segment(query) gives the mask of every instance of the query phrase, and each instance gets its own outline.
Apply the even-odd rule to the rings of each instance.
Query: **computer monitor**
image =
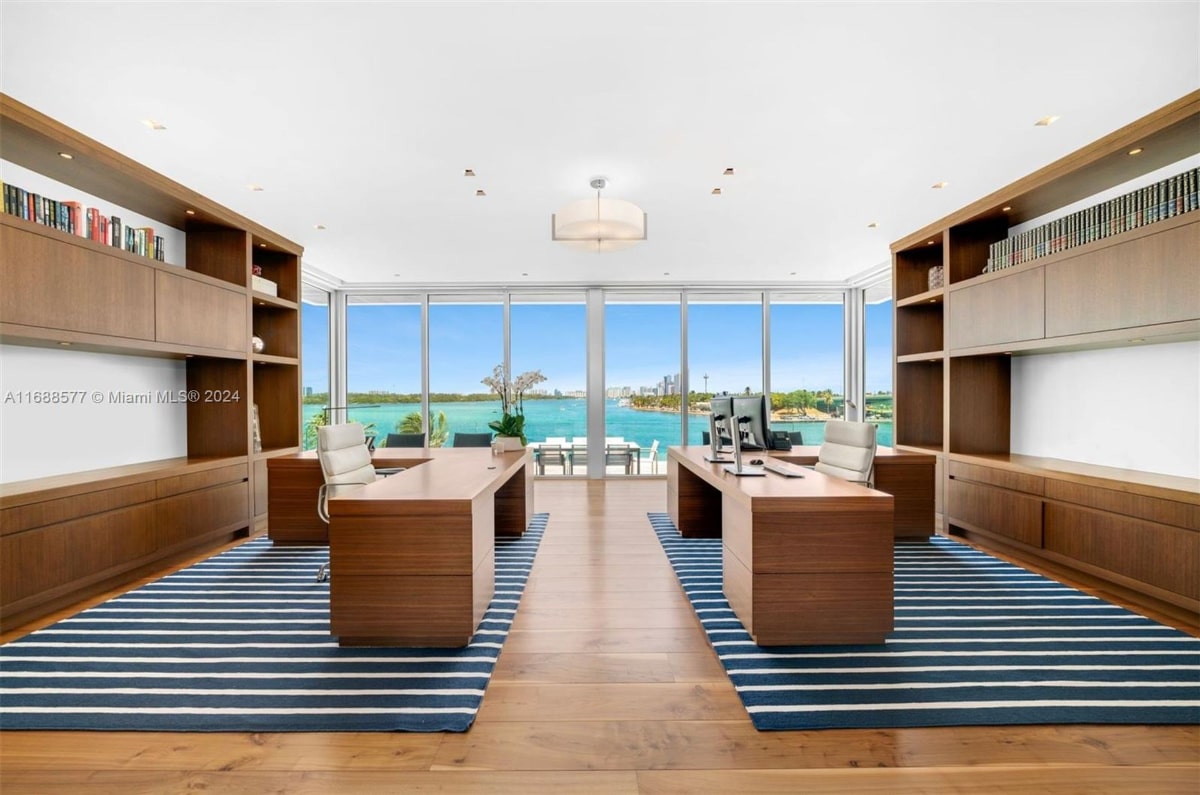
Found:
[[[732,398],[728,396],[721,396],[711,398],[709,421],[709,433],[710,453],[705,459],[714,462],[722,462],[731,460],[722,455],[729,449],[731,437],[730,429],[732,425],[733,409]]]
[[[733,426],[732,419],[734,415],[733,397],[726,395],[712,397],[710,401],[710,438],[716,452],[729,449],[731,437],[731,430]]]
[[[769,421],[770,413],[767,396],[762,394],[743,396],[731,396],[733,416],[737,419],[729,426],[739,433],[740,447],[745,450],[766,450],[769,446]]]

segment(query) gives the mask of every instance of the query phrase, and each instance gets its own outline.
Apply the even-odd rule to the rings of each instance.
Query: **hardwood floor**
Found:
[[[665,510],[665,481],[599,483],[538,481],[536,507],[552,515],[524,596],[475,725],[467,733],[190,734],[110,732],[0,732],[0,789],[6,795],[21,793],[167,793],[184,792],[392,793],[403,792],[658,795],[679,793],[908,792],[1197,793],[1200,789],[1200,730],[1193,726],[1050,726],[784,732],[756,732],[711,650],[644,515],[649,510]]]

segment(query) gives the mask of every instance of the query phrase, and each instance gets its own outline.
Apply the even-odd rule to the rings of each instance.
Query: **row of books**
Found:
[[[1200,208],[1200,169],[1193,169],[1167,179],[1002,240],[990,246],[988,260],[983,272],[990,273],[1143,226]]]
[[[165,249],[163,237],[155,235],[152,227],[132,227],[124,225],[118,216],[107,216],[95,207],[84,208],[78,201],[62,202],[35,194],[11,184],[0,183],[3,187],[4,212],[40,224],[165,263]]]

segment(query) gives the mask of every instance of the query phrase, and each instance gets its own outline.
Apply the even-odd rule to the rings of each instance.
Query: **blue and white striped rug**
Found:
[[[538,513],[522,538],[496,538],[496,593],[470,645],[456,649],[341,648],[329,634],[329,583],[316,583],[314,574],[330,553],[327,546],[274,546],[267,538],[254,540],[0,647],[0,725],[5,729],[57,729],[250,732],[315,731],[465,731],[473,722],[511,623],[549,517]]]
[[[651,513],[649,518],[683,587],[756,728],[766,730],[1028,724],[1200,724],[1200,640],[956,542],[940,538],[895,544],[895,630],[883,645],[804,647],[760,647],[755,645],[722,594],[721,539],[682,539],[667,514]]]

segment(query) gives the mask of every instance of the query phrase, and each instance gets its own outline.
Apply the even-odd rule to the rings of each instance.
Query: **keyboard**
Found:
[[[768,460],[762,465],[764,470],[789,478],[803,478],[804,475],[801,467],[781,461]]]

